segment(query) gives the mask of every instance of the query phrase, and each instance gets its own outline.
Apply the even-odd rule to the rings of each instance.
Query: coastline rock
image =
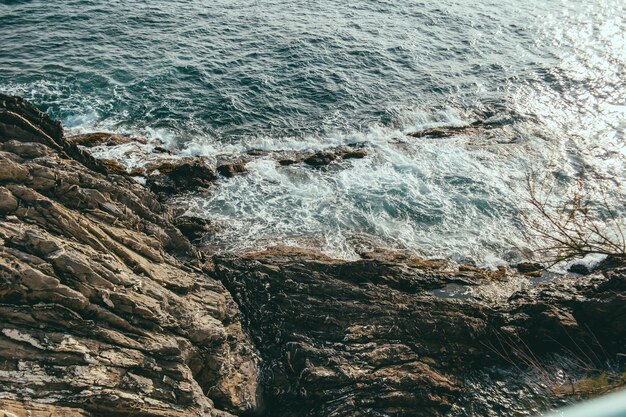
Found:
[[[59,125],[21,99],[2,95],[0,99],[0,326],[0,411],[17,415],[95,416],[100,415],[183,416],[226,416],[259,410],[256,349],[241,328],[238,308],[224,286],[203,272],[204,260],[172,222],[170,211],[148,190],[123,175],[102,175],[91,167],[103,167],[65,140]],[[169,171],[184,178],[187,168]]]
[[[146,168],[147,184],[155,193],[167,196],[186,191],[190,191],[209,188],[217,178],[215,171],[206,164],[204,160],[197,158],[186,158],[179,161],[165,162],[151,166]]]
[[[517,270],[518,272],[526,274],[531,273],[535,273],[543,270],[544,268],[542,264],[531,262],[523,262],[519,263],[514,266]]]
[[[182,214],[174,218],[173,221],[177,228],[189,239],[193,242],[205,236],[213,231],[213,227],[211,222],[205,219],[199,218],[199,217]]]
[[[583,263],[574,263],[568,268],[568,272],[569,272],[581,275],[587,275],[591,274],[592,270],[589,267],[589,266]]]
[[[361,159],[366,157],[368,153],[364,150],[360,149],[356,150],[348,151],[341,155],[342,159]]]
[[[377,257],[356,262],[338,261],[311,252],[279,249],[250,254],[242,257],[214,256],[215,273],[231,292],[243,312],[245,326],[251,333],[263,359],[262,374],[269,416],[384,416],[505,415],[523,412],[533,403],[540,409],[556,404],[547,402],[552,394],[549,388],[533,397],[518,399],[515,393],[533,393],[527,385],[515,390],[519,368],[531,375],[533,368],[524,358],[531,356],[547,366],[549,355],[588,355],[600,345],[612,355],[619,353],[626,342],[626,294],[609,290],[626,281],[626,268],[611,275],[577,283],[540,285],[499,302],[471,297],[460,299],[450,296],[434,296],[433,289],[444,290],[462,280],[470,286],[492,285],[477,268],[455,272],[438,263],[411,261],[395,257]],[[476,375],[490,375],[477,390],[470,383]],[[491,393],[491,399],[481,402],[477,399],[485,389]],[[498,401],[518,408],[505,411],[498,409]],[[499,279],[527,279],[520,276],[508,275]]]
[[[522,115],[518,114],[502,115],[498,116],[496,112],[488,111],[480,116],[481,118],[465,125],[459,126],[443,126],[416,131],[408,134],[408,136],[416,138],[446,138],[464,134],[476,135],[476,134],[488,132],[498,129],[504,128],[522,120]]]
[[[495,271],[382,251],[364,252],[358,261],[336,260],[312,251],[283,247],[237,256],[202,254],[188,239],[197,240],[216,227],[209,221],[186,215],[175,199],[168,199],[169,207],[159,202],[182,191],[207,189],[218,176],[203,160],[194,158],[160,161],[137,171],[159,195],[133,181],[119,163],[97,160],[63,136],[62,126],[19,98],[0,95],[0,392],[0,414],[23,416],[140,416],[145,417],[230,416],[315,417],[390,416],[493,416],[535,413],[573,397],[579,398],[598,393],[579,389],[591,368],[612,381],[600,388],[608,391],[626,383],[621,358],[626,341],[626,266],[623,258],[608,258],[596,274],[531,285],[528,276],[502,268]],[[333,157],[310,152],[274,153],[297,164],[314,157],[319,165],[367,155],[358,145],[324,150]],[[536,266],[518,266],[519,273]]]
[[[356,159],[360,159],[365,158],[368,154],[364,147],[365,143],[355,143],[350,145],[328,148],[322,151],[312,152],[284,152],[277,156],[278,162],[281,166],[287,166],[299,163],[303,163],[315,167],[320,167],[328,165],[339,160]]]
[[[471,123],[467,125],[461,126],[447,126],[436,128],[432,128],[409,133],[408,136],[419,138],[445,138],[453,136],[464,133],[469,133],[476,132],[480,128],[489,128],[489,125],[482,121],[478,120]]]
[[[227,162],[217,166],[217,172],[224,177],[231,178],[240,173],[246,173],[245,162],[240,161],[238,162]]]
[[[113,134],[106,132],[93,132],[95,133],[80,134],[67,137],[67,141],[68,141],[74,144],[86,147],[103,146],[117,146],[133,142],[146,143],[145,139],[128,135]]]
[[[337,157],[337,155],[333,153],[329,152],[318,152],[313,155],[304,159],[303,158],[303,162],[308,165],[315,166],[320,166],[327,165],[334,161]]]

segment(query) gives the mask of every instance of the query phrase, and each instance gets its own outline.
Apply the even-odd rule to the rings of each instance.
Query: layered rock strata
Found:
[[[261,252],[242,257],[219,257],[215,259],[216,273],[234,295],[264,360],[262,379],[271,416],[432,416],[519,415],[559,404],[564,398],[555,392],[579,398],[594,394],[575,387],[572,381],[582,377],[588,369],[605,370],[608,363],[624,354],[626,337],[626,268],[616,269],[591,278],[572,278],[546,284],[531,284],[527,278],[503,270],[492,272],[470,267],[453,268],[445,263],[392,258],[344,262],[308,252],[279,250]],[[463,284],[470,290],[460,299],[449,287]],[[516,282],[525,282],[519,291],[506,292],[506,286]],[[626,383],[625,374],[614,376],[617,386]],[[481,398],[483,390],[490,393],[490,398]]]
[[[0,96],[0,289],[0,408],[20,416],[29,411],[39,415],[227,416],[257,409],[257,353],[240,326],[239,310],[224,286],[206,274],[203,258],[173,224],[169,214],[150,191],[122,175],[105,175],[107,167],[64,139],[60,126],[19,98]]]

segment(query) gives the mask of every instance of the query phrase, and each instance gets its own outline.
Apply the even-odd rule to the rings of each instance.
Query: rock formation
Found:
[[[565,397],[593,395],[626,383],[621,362],[626,344],[626,268],[619,264],[585,277],[564,277],[537,284],[538,265],[518,265],[519,273],[502,268],[495,271],[383,252],[366,254],[357,262],[338,261],[309,251],[281,248],[237,256],[217,256],[201,252],[190,242],[213,230],[210,222],[182,215],[180,207],[167,207],[151,189],[136,183],[124,167],[94,158],[81,146],[89,142],[114,145],[127,139],[104,134],[81,139],[66,140],[60,125],[19,98],[0,95],[0,415],[9,416],[290,416],[428,416],[513,415],[552,406]],[[160,167],[150,186],[163,196],[191,187],[207,188],[216,176],[202,161],[190,159],[180,165]],[[329,158],[311,153],[293,160],[317,166],[336,159],[366,156],[358,147]],[[579,382],[600,373],[606,382],[592,391]],[[244,170],[243,166],[223,169],[225,177]]]
[[[1,96],[0,125],[0,382],[0,407],[21,416],[24,410],[61,415],[133,415],[152,416],[231,415],[257,409],[257,353],[240,326],[238,308],[223,286],[204,272],[205,262],[171,221],[168,212],[148,190],[123,175],[103,175],[99,164],[63,138],[62,130],[46,116],[19,99]]]
[[[263,251],[243,257],[220,257],[215,259],[216,273],[235,297],[264,360],[262,376],[270,416],[374,416],[513,415],[529,411],[525,407],[544,408],[558,402],[549,388],[539,394],[528,393],[522,399],[511,396],[512,386],[519,383],[520,372],[539,373],[549,366],[548,355],[563,354],[568,358],[580,356],[587,366],[606,366],[605,360],[623,352],[626,340],[626,267],[592,279],[529,286],[527,290],[494,298],[481,295],[488,287],[525,279],[519,276],[499,274],[469,267],[454,269],[444,263],[386,257],[345,263],[305,251]],[[476,375],[488,373],[495,366],[510,373],[505,377],[492,375],[480,389],[490,389],[493,398],[481,402],[468,386]],[[471,285],[473,295],[459,300],[446,292],[445,287],[461,282]],[[560,385],[556,379],[540,383]],[[508,409],[500,408],[498,402],[509,404]],[[445,289],[436,296],[432,290]],[[603,350],[601,359],[594,351]]]

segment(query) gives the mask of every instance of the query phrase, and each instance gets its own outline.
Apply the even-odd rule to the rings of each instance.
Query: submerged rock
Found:
[[[589,265],[588,265],[584,263],[574,263],[568,268],[568,272],[570,272],[581,275],[589,275],[592,271],[592,270]]]
[[[475,121],[467,125],[461,126],[447,126],[436,128],[432,128],[409,133],[408,136],[419,138],[445,138],[457,135],[463,133],[468,133],[476,131],[481,128],[489,128],[489,125],[484,123],[483,121]]]
[[[341,160],[352,159],[360,159],[365,158],[368,154],[364,148],[366,143],[357,143],[349,145],[329,148],[324,150],[315,152],[283,152],[281,156],[280,152],[277,156],[279,164],[283,166],[287,166],[299,163],[303,163],[315,167],[322,167]]]
[[[503,115],[497,116],[497,113],[487,112],[482,116],[486,117],[461,126],[444,126],[426,129],[410,133],[407,135],[416,138],[446,138],[461,135],[476,135],[482,133],[487,133],[510,126],[524,119],[521,115],[517,114]]]
[[[317,166],[327,165],[334,161],[338,157],[334,153],[328,152],[318,152],[313,155],[302,160],[308,165]]]
[[[543,270],[544,266],[538,263],[530,262],[522,262],[517,264],[516,263],[515,268],[521,273],[535,273]]]

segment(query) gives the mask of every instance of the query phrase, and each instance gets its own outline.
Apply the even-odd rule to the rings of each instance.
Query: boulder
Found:
[[[246,172],[245,163],[246,162],[240,161],[236,162],[227,162],[217,166],[217,172],[224,177],[231,178],[240,173]]]

